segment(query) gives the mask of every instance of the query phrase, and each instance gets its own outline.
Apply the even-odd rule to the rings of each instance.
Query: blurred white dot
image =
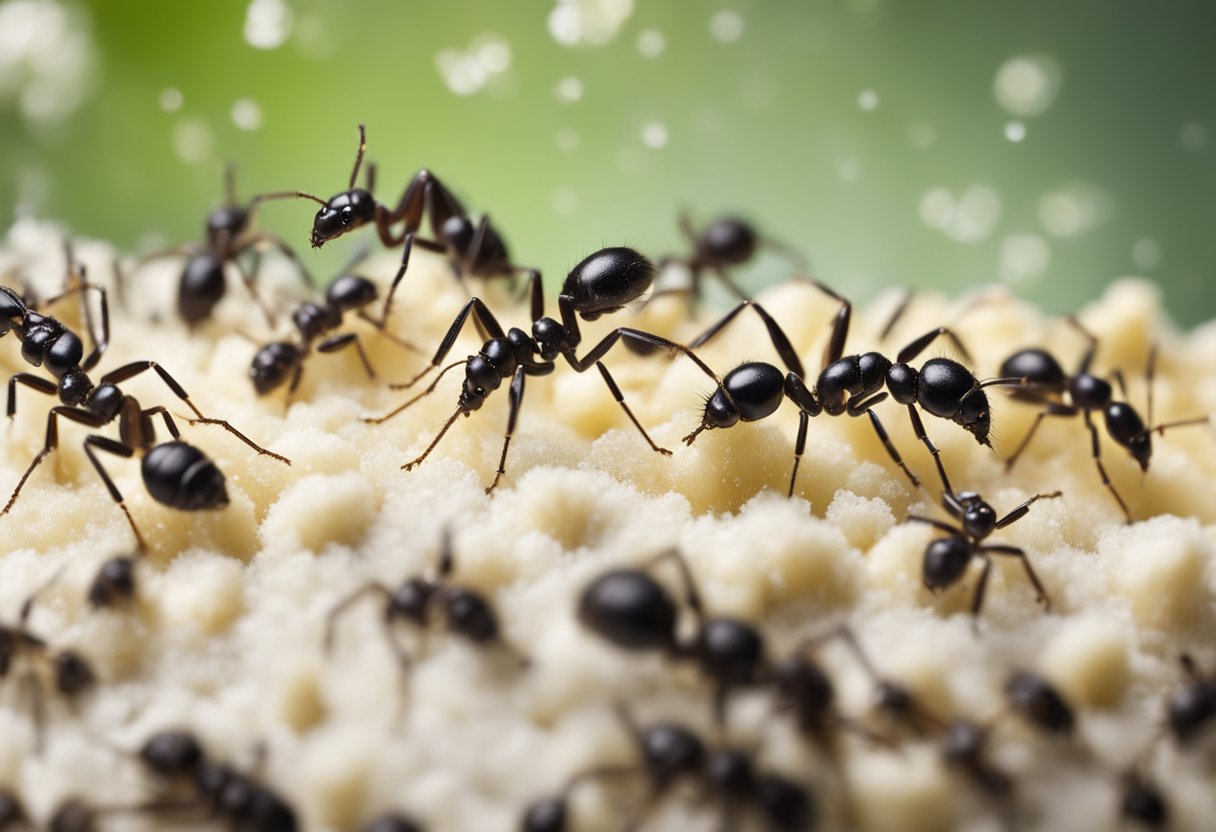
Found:
[[[207,161],[211,156],[214,145],[214,137],[209,121],[199,116],[187,116],[179,120],[175,126],[173,134],[173,142],[176,153],[185,162],[195,164]]]
[[[487,73],[479,61],[462,51],[455,49],[443,49],[437,55],[435,61],[437,69],[450,91],[459,96],[469,96],[480,90],[487,80]]]
[[[1133,261],[1137,267],[1146,270],[1155,268],[1161,262],[1162,252],[1160,244],[1151,238],[1141,238],[1134,243],[1132,250]]]
[[[631,16],[634,8],[633,0],[560,0],[550,13],[547,22],[550,35],[562,46],[602,45],[614,38],[627,19]]]
[[[938,229],[944,228],[953,218],[955,210],[955,203],[952,195],[946,188],[934,188],[922,195],[918,209],[919,215],[923,222],[931,228]]]
[[[577,149],[580,143],[580,137],[577,131],[572,128],[560,128],[556,135],[556,145],[559,150],[566,153],[572,153]]]
[[[639,35],[637,41],[637,48],[641,55],[645,57],[652,58],[658,57],[664,52],[666,45],[666,40],[664,35],[659,31],[652,29],[645,29]]]
[[[161,91],[158,98],[158,103],[161,109],[165,112],[176,112],[180,110],[184,103],[184,97],[179,89],[172,87],[168,87]]]
[[[666,126],[660,122],[656,121],[652,121],[643,126],[642,133],[642,140],[645,145],[653,149],[659,149],[663,147],[667,144],[669,136]]]
[[[559,80],[556,86],[555,93],[557,100],[563,103],[574,103],[578,101],[583,97],[584,91],[584,87],[583,83],[579,78],[572,76],[567,76]]]
[[[475,40],[472,48],[478,60],[488,74],[501,74],[509,68],[511,60],[511,52],[510,47],[506,40],[497,34],[485,34]]]
[[[1002,208],[999,194],[987,184],[978,184],[968,187],[959,197],[955,197],[948,189],[940,187],[929,190],[922,197],[919,204],[919,214],[924,224],[941,231],[948,237],[958,242],[973,243],[986,239],[993,231],[1000,217]]]
[[[921,150],[927,149],[933,145],[936,141],[936,132],[932,125],[925,123],[913,124],[909,129],[909,139],[914,148]]]
[[[240,98],[235,101],[231,110],[231,117],[234,124],[240,129],[250,131],[259,129],[263,122],[263,114],[259,105],[250,98]]]
[[[1083,182],[1073,182],[1044,194],[1039,200],[1038,211],[1040,222],[1049,233],[1058,237],[1072,237],[1085,232],[1108,219],[1112,211],[1113,201],[1107,194],[1094,186]]]
[[[60,121],[72,113],[94,87],[92,71],[94,49],[86,14],[74,5],[53,0],[8,0],[0,3],[0,106],[13,100],[27,121],[45,125]]]
[[[310,60],[321,60],[333,56],[340,48],[340,40],[324,15],[318,12],[309,12],[301,15],[295,25],[293,42],[303,57]]]
[[[1006,139],[1011,142],[1016,143],[1023,141],[1026,135],[1026,127],[1022,122],[1016,121],[1012,121],[1005,124],[1004,129],[1004,134]]]
[[[1037,234],[1022,233],[1009,235],[1001,243],[999,257],[999,271],[1002,279],[1011,283],[1021,283],[1045,273],[1050,263],[1050,248],[1046,240]]]
[[[566,187],[560,187],[554,191],[552,198],[552,204],[554,212],[560,216],[568,216],[572,214],[577,210],[578,204],[577,194],[572,188]]]
[[[857,102],[860,109],[865,112],[872,112],[878,107],[879,101],[879,95],[874,89],[866,89],[859,94]]]
[[[294,20],[294,15],[290,7],[282,0],[251,0],[247,8],[244,29],[244,37],[248,44],[259,49],[274,49],[285,43],[291,33]]]
[[[1208,130],[1202,124],[1195,122],[1191,122],[1182,126],[1179,136],[1182,146],[1189,151],[1197,151],[1201,150],[1208,144],[1209,138]]]
[[[740,14],[732,10],[721,10],[712,16],[710,22],[710,33],[715,40],[724,43],[730,43],[739,40],[744,31],[744,21]]]
[[[838,161],[835,167],[836,173],[839,178],[846,181],[853,181],[860,177],[862,171],[862,167],[860,161],[854,158],[846,158]]]
[[[994,80],[994,94],[998,103],[1013,115],[1024,117],[1039,115],[1049,108],[1057,96],[1062,80],[1062,73],[1057,62],[1048,55],[1016,56],[1008,60],[999,68]]]

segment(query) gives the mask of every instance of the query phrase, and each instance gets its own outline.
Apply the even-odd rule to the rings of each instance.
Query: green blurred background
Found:
[[[766,232],[805,251],[819,276],[859,299],[893,283],[959,289],[999,279],[1054,310],[1073,309],[1121,274],[1148,274],[1166,286],[1167,306],[1178,319],[1194,324],[1216,312],[1216,3],[1125,0],[1034,0],[1023,2],[872,0],[669,2],[638,0],[452,0],[428,4],[367,0],[256,0],[241,2],[2,0],[0,12],[0,198],[6,209],[61,219],[79,234],[109,238],[129,249],[200,238],[205,211],[220,200],[223,161],[239,163],[239,193],[298,188],[326,197],[346,187],[360,121],[368,125],[369,153],[380,165],[378,197],[393,205],[407,179],[422,165],[437,171],[476,212],[489,211],[522,263],[540,266],[554,284],[577,259],[603,244],[630,243],[656,256],[685,250],[674,219],[686,207],[698,225],[727,210],[749,216]],[[302,201],[266,205],[260,222],[304,249],[315,205]],[[783,261],[769,256],[742,274],[752,288],[785,273]],[[304,255],[320,275],[337,267],[349,249],[338,245]]]

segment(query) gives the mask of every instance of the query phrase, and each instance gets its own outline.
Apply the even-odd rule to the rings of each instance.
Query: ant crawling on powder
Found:
[[[248,371],[257,395],[265,395],[288,383],[288,400],[294,394],[302,376],[305,361],[314,349],[320,353],[332,353],[351,347],[355,349],[369,379],[374,381],[377,377],[357,333],[349,332],[326,335],[342,328],[347,314],[353,313],[354,317],[369,324],[381,335],[410,351],[421,352],[413,344],[387,331],[386,327],[394,294],[405,273],[413,238],[406,238],[401,267],[389,287],[380,315],[376,318],[366,310],[377,301],[378,291],[375,282],[350,272],[368,253],[366,249],[358,252],[326,290],[324,301],[303,303],[291,316],[297,332],[296,340],[273,342],[259,348]]]
[[[654,451],[669,456],[670,451],[655,444],[627,405],[623,394],[601,360],[620,339],[684,354],[712,375],[712,371],[683,345],[640,330],[620,327],[608,333],[580,359],[575,352],[582,339],[577,317],[590,321],[617,310],[646,292],[655,274],[653,263],[632,248],[605,248],[585,258],[569,272],[558,299],[560,322],[544,315],[543,289],[539,272],[531,275],[531,311],[533,322],[531,335],[515,327],[505,332],[487,305],[477,297],[471,298],[456,316],[429,365],[401,388],[412,386],[442,364],[471,313],[490,336],[476,354],[445,366],[425,390],[385,415],[363,420],[381,424],[432,393],[447,371],[464,365],[465,378],[456,409],[421,455],[401,466],[408,471],[423,462],[459,417],[480,409],[488,396],[510,377],[508,423],[496,475],[485,491],[490,494],[504,475],[507,453],[523,399],[526,377],[552,374],[559,354],[578,373],[596,366],[617,403]]]
[[[695,302],[701,298],[703,274],[708,270],[737,298],[744,300],[749,298],[730,277],[728,270],[749,263],[761,248],[769,248],[787,257],[796,268],[805,269],[806,259],[788,247],[760,234],[750,222],[735,216],[720,216],[699,231],[695,231],[687,213],[680,212],[679,228],[693,250],[687,257],[665,257],[658,262],[661,269],[670,264],[681,264],[689,270],[691,282],[687,290],[670,289],[656,294],[687,292]]]
[[[583,589],[578,604],[578,619],[587,629],[624,650],[657,650],[676,660],[689,660],[715,684],[713,707],[717,724],[725,723],[728,696],[733,689],[762,684],[770,675],[763,636],[751,625],[735,618],[706,615],[698,590],[682,554],[675,548],[651,558],[644,569],[622,568],[610,570]],[[674,562],[681,577],[686,605],[697,622],[692,638],[684,639],[679,636],[677,604],[666,589],[648,573],[648,569],[668,559]]]
[[[1112,383],[1090,372],[1099,341],[1076,318],[1069,316],[1066,321],[1086,339],[1087,346],[1074,373],[1069,376],[1051,353],[1039,348],[1029,348],[1018,351],[1005,360],[1001,368],[1002,375],[1020,376],[1026,381],[1014,394],[1014,398],[1039,405],[1042,409],[1036,416],[1030,429],[1004,465],[1009,471],[1029,445],[1046,416],[1081,417],[1090,435],[1092,456],[1102,482],[1119,505],[1127,523],[1134,522],[1128,506],[1111,481],[1102,460],[1099,433],[1092,416],[1101,411],[1107,435],[1117,444],[1127,450],[1143,471],[1148,470],[1152,452],[1152,434],[1162,434],[1171,428],[1209,423],[1210,417],[1204,416],[1157,424],[1153,422],[1153,383],[1157,354],[1155,344],[1150,350],[1145,369],[1145,381],[1147,389],[1147,421],[1126,401],[1114,400]],[[1126,400],[1127,394],[1122,372],[1116,370],[1112,374]]]
[[[311,275],[290,246],[278,236],[268,232],[256,232],[251,229],[257,207],[261,202],[282,197],[280,193],[258,194],[243,206],[237,202],[235,184],[235,167],[230,164],[225,169],[226,203],[208,214],[204,242],[184,244],[143,256],[136,262],[135,270],[154,260],[183,256],[187,258],[178,282],[177,308],[179,316],[190,326],[197,326],[209,318],[226,293],[225,266],[232,264],[250,295],[262,310],[269,324],[274,326],[274,314],[258,293],[255,284],[260,259],[250,272],[240,261],[241,255],[251,251],[255,253],[265,245],[273,246],[291,262],[308,285],[314,285]]]
[[[538,799],[526,808],[521,826],[522,832],[566,832],[569,828],[570,796],[580,786],[604,779],[643,778],[648,795],[623,827],[628,830],[636,830],[655,805],[681,781],[691,780],[707,788],[710,797],[721,804],[723,830],[738,830],[741,811],[753,807],[771,828],[791,832],[813,829],[818,816],[818,807],[814,795],[809,789],[782,775],[757,769],[748,754],[726,746],[710,746],[693,731],[679,723],[661,722],[645,726],[638,725],[624,707],[617,707],[617,714],[634,742],[640,759],[634,764],[598,766],[581,772],[570,778],[558,796]]]
[[[437,613],[441,611],[446,629],[478,645],[498,644],[522,666],[528,666],[529,659],[503,639],[498,617],[489,601],[477,590],[451,582],[455,561],[450,530],[445,530],[442,537],[439,561],[436,577],[415,576],[408,578],[395,589],[377,581],[368,582],[335,606],[328,614],[324,640],[326,653],[331,652],[337,620],[355,604],[369,596],[378,596],[383,602],[384,635],[403,668],[413,663],[409,652],[396,638],[393,626],[396,621],[407,621],[425,629],[432,624]]]

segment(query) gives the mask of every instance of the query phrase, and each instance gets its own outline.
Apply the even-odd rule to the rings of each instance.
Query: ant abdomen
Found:
[[[150,495],[160,503],[184,511],[190,511],[222,508],[229,503],[223,474],[211,459],[198,449],[184,442],[172,441],[153,446],[143,458],[141,468],[144,481]]]

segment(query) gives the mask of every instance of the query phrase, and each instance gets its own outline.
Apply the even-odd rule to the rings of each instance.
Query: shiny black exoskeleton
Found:
[[[1038,494],[1025,501],[999,519],[993,507],[975,492],[954,493],[948,488],[942,495],[942,505],[957,525],[918,515],[909,515],[907,520],[928,524],[948,535],[931,541],[925,550],[922,567],[922,581],[931,593],[941,592],[959,582],[973,558],[982,559],[984,566],[972,597],[971,614],[976,617],[981,611],[992,566],[991,554],[1019,558],[1037,594],[1036,599],[1050,609],[1050,601],[1022,548],[1003,544],[990,544],[983,542],[996,530],[1005,528],[1028,514],[1031,505],[1038,500],[1062,496],[1060,492]]]
[[[374,581],[364,585],[334,607],[328,616],[325,634],[325,648],[328,653],[332,648],[337,619],[357,602],[370,595],[379,596],[383,602],[383,616],[386,637],[403,667],[413,661],[406,648],[395,639],[392,625],[399,620],[409,622],[421,628],[429,627],[437,611],[442,611],[444,623],[449,631],[478,645],[498,644],[525,667],[529,660],[503,640],[497,615],[489,601],[478,590],[453,584],[450,580],[455,564],[450,532],[445,530],[442,539],[437,575],[434,579],[421,576],[410,577],[395,589]]]
[[[262,309],[269,323],[273,326],[274,316],[256,290],[257,263],[251,272],[240,261],[241,255],[268,245],[275,248],[291,261],[306,283],[312,286],[312,278],[291,247],[273,233],[252,231],[252,223],[259,202],[284,196],[280,194],[261,194],[254,197],[245,205],[238,204],[235,191],[235,169],[229,164],[225,176],[226,204],[209,212],[205,226],[205,240],[201,243],[188,243],[147,255],[139,259],[136,268],[154,260],[185,255],[186,259],[178,284],[177,309],[179,315],[188,326],[195,326],[209,319],[226,292],[225,268],[229,264],[233,265],[251,296]]]
[[[614,569],[597,578],[581,592],[577,612],[580,622],[592,632],[626,650],[658,650],[675,659],[691,660],[715,685],[714,709],[719,722],[723,722],[727,696],[735,688],[759,684],[767,678],[768,670],[763,637],[751,625],[734,618],[706,615],[694,582],[679,551],[669,550],[652,559],[651,564],[670,559],[677,564],[684,587],[686,603],[696,620],[695,631],[690,639],[682,639],[678,633],[676,603],[664,588],[645,571],[636,569]]]
[[[254,356],[248,373],[258,395],[265,395],[289,382],[288,391],[289,399],[298,387],[306,359],[314,347],[319,353],[330,353],[354,346],[370,381],[377,378],[357,333],[349,332],[323,337],[342,327],[347,314],[352,313],[395,342],[416,351],[414,346],[385,331],[394,293],[405,272],[412,240],[407,238],[402,265],[390,286],[380,316],[375,318],[366,311],[378,298],[378,291],[371,279],[347,273],[366,253],[360,253],[327,288],[324,301],[303,303],[291,316],[297,335],[296,340],[273,342],[262,347]]]
[[[176,801],[152,802],[140,809],[149,813],[166,812],[180,812],[192,803],[220,819],[234,832],[295,832],[298,826],[294,810],[276,793],[255,779],[228,766],[210,761],[196,738],[188,732],[171,730],[154,734],[140,748],[138,757],[148,771],[169,786],[185,792],[188,802]]]
[[[1073,732],[1076,722],[1076,717],[1072,708],[1055,687],[1042,677],[1029,671],[1022,670],[1013,672],[1006,681],[1004,690],[1006,699],[1013,710],[1033,726],[1046,733],[1054,735],[1068,735]]]
[[[1173,692],[1166,701],[1166,717],[1170,732],[1178,743],[1186,744],[1195,740],[1206,727],[1216,723],[1216,674],[1202,674],[1190,656],[1184,654],[1180,660],[1188,679],[1187,683]]]
[[[595,365],[618,404],[654,451],[667,455],[671,452],[656,445],[625,403],[623,394],[600,359],[621,339],[685,354],[711,373],[689,349],[667,339],[638,330],[621,327],[609,332],[580,359],[575,352],[581,341],[578,316],[590,321],[622,307],[645,292],[654,276],[654,267],[644,256],[629,248],[606,248],[584,259],[570,271],[558,299],[560,322],[545,315],[543,289],[539,272],[531,272],[532,335],[516,328],[505,331],[482,299],[472,297],[456,316],[428,367],[400,387],[411,387],[442,364],[471,313],[489,336],[477,354],[444,367],[427,389],[383,416],[364,420],[373,423],[383,423],[434,391],[444,373],[463,364],[466,373],[456,409],[421,455],[401,467],[407,471],[422,463],[458,418],[479,409],[490,394],[510,378],[510,403],[507,428],[495,478],[485,491],[492,492],[505,472],[506,457],[523,397],[526,376],[549,375],[555,368],[555,359],[560,355],[578,373]]]
[[[730,427],[740,421],[755,421],[772,414],[786,397],[799,408],[799,426],[789,490],[792,496],[806,440],[809,418],[825,413],[830,416],[867,416],[888,454],[915,487],[920,481],[907,467],[872,408],[889,396],[907,407],[916,437],[930,450],[944,486],[949,485],[936,448],[926,434],[917,408],[957,423],[973,435],[980,444],[988,445],[991,420],[985,387],[1020,383],[1020,379],[998,379],[981,382],[960,363],[944,358],[931,358],[918,370],[908,365],[937,338],[946,335],[965,356],[967,352],[951,330],[941,326],[913,340],[899,352],[894,363],[878,352],[842,356],[851,318],[851,304],[826,286],[811,279],[811,284],[841,303],[824,356],[823,369],[813,387],[807,387],[802,363],[780,325],[754,301],[744,301],[688,345],[692,350],[704,344],[724,329],[743,309],[751,307],[764,322],[771,341],[789,372],[761,362],[747,362],[721,378],[698,362],[718,385],[707,401],[700,426],[683,439],[690,445],[703,430]]]
[[[1203,424],[1210,420],[1206,416],[1158,424],[1153,423],[1152,381],[1155,370],[1156,347],[1150,351],[1145,372],[1148,395],[1147,421],[1128,402],[1115,400],[1113,387],[1109,381],[1092,373],[1091,368],[1097,347],[1097,338],[1071,316],[1066,319],[1088,342],[1075,373],[1068,375],[1053,355],[1043,349],[1030,348],[1017,351],[1002,364],[1001,374],[1025,378],[1024,386],[1014,391],[1014,398],[1039,405],[1042,409],[1036,416],[1029,431],[1006,462],[1006,470],[1010,469],[1025,450],[1046,416],[1081,417],[1090,435],[1092,456],[1103,484],[1118,503],[1128,523],[1133,521],[1127,504],[1111,482],[1101,458],[1098,430],[1093,421],[1093,413],[1102,413],[1107,434],[1118,445],[1126,449],[1144,472],[1148,470],[1152,452],[1152,435],[1174,427]],[[1113,374],[1126,399],[1126,391],[1121,372]]]

